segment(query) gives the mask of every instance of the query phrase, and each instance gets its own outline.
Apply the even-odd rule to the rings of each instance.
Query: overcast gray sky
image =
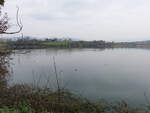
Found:
[[[15,23],[16,6],[18,5],[20,8],[22,21],[24,26],[23,31],[24,35],[39,37],[71,37],[80,39],[85,40],[96,40],[119,41],[143,40],[150,40],[150,0],[6,0],[5,7],[5,11],[7,11],[10,18],[10,21],[12,24]],[[12,28],[13,31],[16,28]]]

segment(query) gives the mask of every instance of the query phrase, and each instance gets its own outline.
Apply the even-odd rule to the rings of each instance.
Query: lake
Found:
[[[98,99],[119,100],[126,100],[132,104],[146,104],[144,97],[144,91],[150,99],[150,49],[38,49],[36,50],[32,50],[24,54],[20,54],[20,52],[15,52],[17,53],[10,56],[13,58],[10,65],[12,72],[12,79],[9,83],[23,83],[34,84],[40,86],[48,87],[54,89],[56,88],[56,82],[54,68],[54,62],[53,57],[55,57],[56,64],[57,70],[59,77],[60,86],[64,88],[69,89],[74,92],[84,97],[86,97],[92,100]]]

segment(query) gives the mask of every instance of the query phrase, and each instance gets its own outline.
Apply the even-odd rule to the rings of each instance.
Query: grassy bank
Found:
[[[80,97],[73,94],[68,91],[64,90],[59,91],[51,91],[50,89],[46,89],[34,88],[30,86],[26,85],[14,85],[14,86],[7,88],[5,88],[1,89],[0,96],[0,109],[1,107],[0,113],[49,113],[47,112],[52,113],[141,113],[142,109],[143,111],[145,109],[137,108],[139,109],[130,107],[125,101],[123,101],[115,103],[111,103],[104,101],[100,100],[96,102],[92,102],[87,99],[83,98]]]

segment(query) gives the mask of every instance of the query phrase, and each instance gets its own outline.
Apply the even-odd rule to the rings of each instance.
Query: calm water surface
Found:
[[[55,56],[56,64],[57,66],[57,70],[59,74],[59,79],[61,86],[79,94],[90,99],[100,99],[102,98],[112,100],[117,100],[126,99],[129,103],[140,104],[145,104],[144,96],[144,92],[146,92],[150,99],[150,50],[146,49],[87,49],[66,49],[62,50],[52,49],[43,49],[41,50],[32,50],[28,53],[24,54],[13,54],[12,57],[13,59],[11,65],[13,72],[12,80],[11,83],[31,83],[42,86],[47,86],[54,89],[56,88],[53,60],[53,56]]]

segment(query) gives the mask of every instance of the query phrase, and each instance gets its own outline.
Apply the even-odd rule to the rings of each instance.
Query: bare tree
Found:
[[[9,21],[9,19],[7,13],[3,14],[2,13],[1,8],[4,6],[5,0],[0,0],[0,34],[14,34],[18,33],[22,30],[23,26],[21,20],[20,18],[19,20],[19,7],[17,7],[16,19],[18,28],[20,28],[16,31],[8,32],[6,32],[10,27],[10,25],[8,21]]]
[[[0,17],[1,15],[0,22],[0,34],[13,34],[20,33],[21,29],[22,31],[23,26],[21,20],[20,18],[19,20],[19,7],[17,7],[17,12],[16,17],[17,25],[19,29],[16,31],[11,32],[7,32],[7,31],[10,27],[9,22],[8,23],[9,19],[7,13],[5,13],[2,17],[2,12],[0,12]]]

